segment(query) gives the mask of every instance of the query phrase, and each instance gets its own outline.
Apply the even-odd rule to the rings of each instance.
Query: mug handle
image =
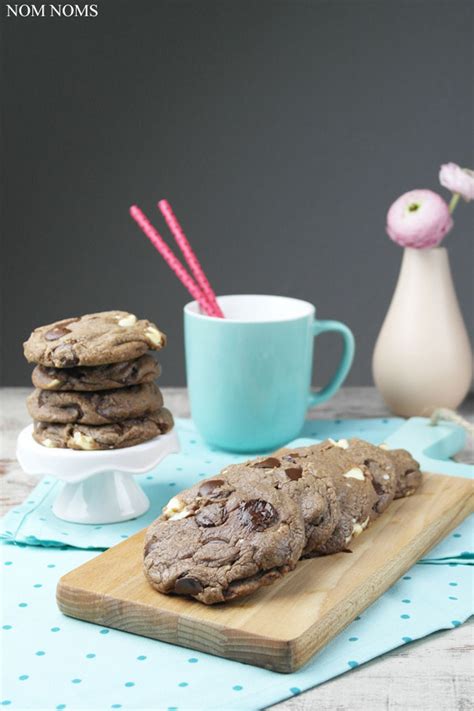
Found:
[[[316,393],[310,392],[308,400],[308,409],[325,401],[333,395],[341,386],[347,375],[353,362],[355,347],[354,337],[350,329],[344,324],[340,322],[331,320],[325,320],[321,321],[315,320],[313,324],[313,336],[316,337],[325,332],[337,332],[341,334],[344,342],[344,351],[336,372],[330,381],[323,389]]]

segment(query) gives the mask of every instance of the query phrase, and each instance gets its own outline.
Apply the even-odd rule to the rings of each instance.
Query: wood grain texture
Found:
[[[263,588],[254,595],[225,604],[209,607],[188,599],[160,594],[149,586],[142,571],[143,531],[62,577],[57,588],[58,605],[63,613],[81,619],[281,672],[292,672],[303,665],[386,590],[428,550],[473,511],[473,485],[468,480],[431,474],[426,474],[421,488],[414,496],[393,502],[387,512],[351,543],[352,554],[344,553],[300,562],[295,570],[270,587]]]

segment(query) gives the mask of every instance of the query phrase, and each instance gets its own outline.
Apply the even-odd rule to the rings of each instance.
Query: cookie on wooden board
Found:
[[[253,483],[256,489],[262,481],[289,494],[299,504],[305,525],[305,534],[306,540],[302,555],[309,555],[317,547],[323,544],[330,536],[334,530],[339,520],[340,512],[335,488],[330,478],[324,479],[316,475],[310,463],[295,459],[292,452],[288,452],[266,457],[260,457],[245,463],[233,465],[224,469],[223,473],[230,477],[246,474],[248,481]]]
[[[393,500],[397,489],[398,481],[397,473],[393,462],[388,452],[377,446],[357,438],[351,438],[347,443],[346,451],[356,464],[362,464],[367,467],[372,477],[372,482],[378,496],[378,499],[373,508],[372,515],[372,519],[384,512]]]
[[[257,490],[245,471],[228,476],[224,472],[213,479],[204,481],[172,498],[159,518],[149,528],[146,535],[144,553],[144,571],[151,585],[161,592],[188,595],[206,604],[222,602],[246,595],[272,582],[294,568],[302,553],[305,541],[305,528],[302,514],[298,504],[289,495],[269,484],[260,482]]]
[[[367,526],[372,516],[372,510],[378,499],[370,474],[364,465],[355,465],[354,461],[341,446],[330,439],[317,445],[296,450],[292,453],[296,461],[305,461],[311,464],[316,476],[331,480],[335,489],[340,511],[340,515],[335,528],[330,537],[320,545],[315,545],[307,554],[316,555],[323,555],[339,552],[346,550],[352,538],[360,534]]]
[[[386,453],[360,440],[353,440],[353,452],[345,440],[338,442],[328,440],[320,444],[282,452],[224,468],[216,477],[201,482],[172,498],[159,518],[149,528],[145,538],[144,569],[149,581],[159,592],[191,596],[207,605],[222,602],[248,594],[272,582],[294,568],[297,555],[308,557],[346,551],[351,540],[362,532],[374,517],[378,517],[377,505],[385,494],[394,497],[393,471],[385,459]],[[373,484],[380,476],[387,489],[377,491]],[[366,463],[366,459],[376,462],[380,470],[372,465],[372,473]],[[402,468],[411,461],[397,455]],[[390,479],[383,478],[388,470]]]
[[[397,488],[395,494],[396,499],[412,495],[420,485],[422,476],[419,463],[415,460],[407,450],[401,449],[386,450],[386,452],[391,458],[396,470],[397,478]]]

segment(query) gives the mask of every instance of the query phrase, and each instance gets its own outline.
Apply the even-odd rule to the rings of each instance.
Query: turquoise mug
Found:
[[[184,307],[184,324],[187,380],[192,416],[197,428],[208,443],[222,449],[238,452],[258,452],[276,448],[297,437],[301,430],[308,409],[325,401],[337,391],[348,374],[354,356],[354,338],[348,327],[338,321],[316,320],[314,306],[308,302],[288,297],[264,295],[230,295],[217,298],[226,319],[204,316],[195,300]],[[329,331],[341,333],[344,343],[344,352],[335,374],[329,383],[319,392],[311,392],[314,337]]]

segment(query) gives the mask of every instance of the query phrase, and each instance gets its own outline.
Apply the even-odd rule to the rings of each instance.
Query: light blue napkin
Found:
[[[4,585],[3,616],[1,623],[4,649],[0,706],[20,710],[104,711],[108,709],[203,711],[248,711],[268,706],[350,670],[390,650],[438,630],[458,627],[472,614],[472,566],[416,565],[301,670],[290,675],[276,673],[115,630],[111,630],[63,616],[55,605],[55,587],[60,576],[92,558],[97,552],[74,549],[63,550],[38,546],[1,545]],[[460,528],[450,536],[458,544],[460,532]],[[432,555],[439,555],[442,550],[435,549]]]

